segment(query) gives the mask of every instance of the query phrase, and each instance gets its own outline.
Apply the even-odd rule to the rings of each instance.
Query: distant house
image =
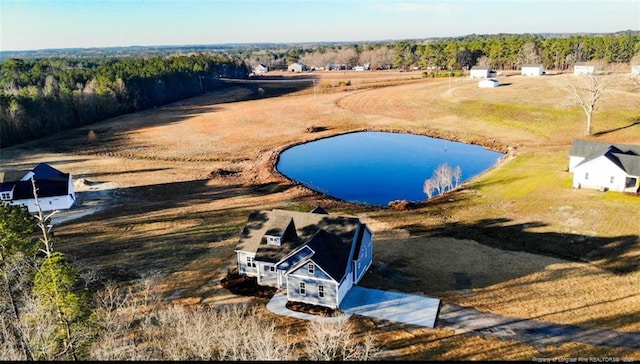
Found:
[[[311,212],[299,212],[275,209],[256,211],[251,213],[241,235],[236,249],[238,272],[243,275],[256,278],[259,285],[276,287],[286,289],[288,300],[334,308],[339,308],[342,301],[353,285],[358,283],[372,264],[372,242],[374,234],[367,225],[356,218],[331,215],[319,208]]]
[[[307,65],[299,61],[288,66],[288,71],[293,72],[300,72],[307,71]]]
[[[492,88],[500,86],[500,84],[498,80],[494,79],[484,79],[478,82],[478,87],[483,88]]]
[[[269,70],[268,66],[267,66],[263,64],[258,64],[253,70],[253,74],[256,75],[262,75],[266,74]]]
[[[640,75],[640,65],[632,65],[631,70],[631,74],[636,76]]]
[[[595,65],[593,64],[588,63],[584,62],[579,62],[574,65],[574,75],[582,75],[591,74],[595,73]]]
[[[524,76],[540,76],[544,74],[545,73],[544,66],[541,64],[523,64],[521,68],[521,75]]]
[[[39,204],[42,211],[48,211],[64,209],[69,209],[75,202],[76,198],[71,174],[61,172],[45,163],[40,163],[33,169],[27,172],[19,179],[5,178],[10,174],[4,173],[2,182],[0,184],[0,200],[4,201],[11,205],[19,205],[26,206],[31,213],[38,212],[33,191],[32,178],[35,182],[37,190]]]
[[[583,140],[574,140],[570,151],[569,172],[573,172],[573,188],[592,188],[602,190],[639,193],[640,187],[640,145],[615,144]]]
[[[490,66],[473,66],[470,70],[470,77],[473,78],[479,78],[477,79],[487,78],[495,76],[496,73],[492,69]]]

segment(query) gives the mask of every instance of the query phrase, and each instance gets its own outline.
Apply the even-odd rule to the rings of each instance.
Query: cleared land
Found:
[[[233,249],[250,210],[277,208],[309,210],[318,204],[332,212],[359,216],[375,231],[374,266],[362,282],[362,286],[427,294],[449,302],[509,316],[631,332],[640,330],[640,196],[571,189],[571,175],[566,171],[571,140],[583,137],[584,115],[570,101],[565,85],[577,79],[572,75],[547,75],[543,77],[506,76],[497,89],[479,89],[476,81],[457,79],[423,79],[418,72],[328,72],[313,74],[315,82],[239,84],[222,91],[56,135],[45,140],[2,150],[3,168],[27,168],[44,161],[75,176],[85,205],[104,206],[102,210],[75,220],[63,221],[55,227],[57,247],[85,267],[96,269],[103,280],[127,280],[151,273],[163,277],[158,288],[167,300],[187,304],[265,303],[264,299],[232,295],[220,286],[220,280],[235,262]],[[479,144],[508,154],[500,164],[452,195],[400,211],[349,204],[323,196],[286,180],[273,169],[278,152],[289,146],[322,137],[359,130],[380,130],[417,133]],[[426,330],[361,318],[358,326],[363,330],[372,330],[388,357],[407,359],[529,359],[536,357],[640,357],[637,352],[575,344],[545,347],[487,336],[458,335],[445,328]],[[622,143],[640,143],[640,95],[627,75],[619,75],[594,117],[594,139]],[[303,325],[282,317],[283,325]],[[87,137],[92,129],[97,138]]]

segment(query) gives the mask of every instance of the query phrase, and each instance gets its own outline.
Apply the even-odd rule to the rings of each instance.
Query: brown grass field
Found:
[[[314,72],[315,81],[246,83],[232,83],[227,89],[147,111],[131,114],[1,151],[3,169],[29,168],[41,161],[74,175],[85,204],[104,205],[102,210],[55,226],[56,246],[82,267],[95,269],[103,280],[125,281],[153,273],[163,278],[157,288],[168,301],[185,304],[266,303],[264,299],[231,295],[219,282],[233,264],[235,244],[250,210],[278,208],[308,211],[318,204],[333,213],[359,216],[375,231],[374,266],[360,284],[367,287],[422,293],[448,302],[515,317],[631,332],[640,332],[640,196],[571,188],[571,175],[567,172],[569,147],[575,138],[584,138],[584,113],[572,104],[565,86],[577,78],[568,74],[552,74],[541,77],[504,76],[498,89],[481,89],[469,79],[425,79],[417,72],[334,72]],[[413,205],[403,211],[345,203],[314,192],[284,178],[274,168],[278,153],[289,146],[327,136],[361,130],[408,132],[479,144],[507,154],[497,166],[446,197]],[[537,357],[622,357],[640,359],[639,353],[623,349],[571,344],[550,347],[480,335],[461,335],[445,328],[423,329],[357,317],[358,328],[374,333],[386,358],[413,360],[531,359]],[[594,117],[594,133],[589,139],[640,144],[640,94],[627,75],[617,75]],[[284,325],[302,325],[288,318],[279,318]],[[280,74],[273,78],[295,79],[293,75]],[[87,138],[92,129],[97,138]]]

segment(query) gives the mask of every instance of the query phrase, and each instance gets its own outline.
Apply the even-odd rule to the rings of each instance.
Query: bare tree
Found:
[[[606,89],[612,81],[605,75],[600,73],[594,73],[579,76],[580,81],[579,84],[570,84],[566,86],[569,91],[575,104],[581,107],[586,116],[586,124],[585,135],[590,135],[592,132],[592,125],[593,113],[597,111],[598,103],[604,95]]]
[[[521,48],[518,56],[518,60],[520,64],[536,64],[541,62],[540,50],[539,49],[534,42],[526,42]]]
[[[427,179],[426,179],[423,186],[423,190],[427,196],[427,199],[429,199],[433,196],[436,191],[437,186],[433,178],[429,178]]]
[[[456,188],[458,187],[462,177],[462,171],[460,166],[458,164],[453,170],[454,188]]]
[[[349,323],[347,318],[342,318],[331,321],[313,321],[308,324],[307,329],[307,334],[308,338],[304,349],[306,354],[305,359],[315,361],[363,361],[370,360],[375,354],[377,350],[371,336],[366,336],[360,344],[353,334],[353,326]]]

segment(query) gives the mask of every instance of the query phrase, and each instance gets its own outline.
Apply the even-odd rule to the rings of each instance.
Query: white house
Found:
[[[484,79],[478,82],[478,87],[483,88],[492,88],[500,86],[500,84],[498,80],[494,79]]]
[[[632,65],[631,68],[631,74],[634,75],[639,76],[640,74],[640,65]]]
[[[331,215],[318,208],[311,212],[300,212],[274,209],[257,211],[251,213],[241,235],[236,249],[238,272],[242,275],[256,278],[258,285],[269,286],[286,289],[288,300],[323,306],[336,309],[354,284],[358,283],[372,264],[373,252],[373,232],[357,218]]]
[[[544,74],[545,73],[544,66],[541,64],[523,64],[521,68],[521,75],[524,76],[540,76]]]
[[[574,75],[580,75],[591,74],[595,73],[595,65],[593,64],[588,63],[584,62],[579,62],[574,65]]]
[[[253,74],[256,75],[262,75],[266,74],[269,70],[268,66],[267,66],[263,64],[258,64],[253,70]]]
[[[595,189],[638,193],[640,189],[640,145],[615,144],[582,140],[574,140],[570,151],[569,166],[569,172],[573,172],[573,188],[591,188]]]
[[[496,74],[495,73],[490,66],[473,66],[470,70],[470,77],[473,78],[479,78],[479,79],[492,77]]]
[[[25,173],[19,180],[9,181],[3,181],[0,185],[0,200],[4,201],[11,205],[19,205],[26,206],[31,213],[37,212],[36,202],[33,191],[32,178],[35,182],[38,196],[38,202],[42,211],[49,211],[65,209],[72,207],[75,202],[76,198],[71,174],[61,172],[45,163],[40,163],[35,168],[30,171]]]
[[[300,72],[307,71],[307,65],[299,61],[288,66],[288,70],[291,72]]]

